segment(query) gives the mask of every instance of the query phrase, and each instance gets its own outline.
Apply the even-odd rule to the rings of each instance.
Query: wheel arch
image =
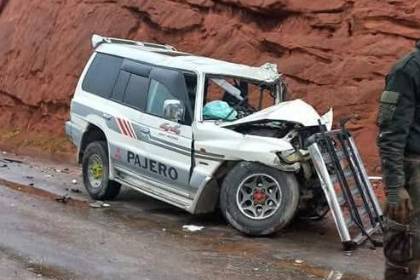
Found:
[[[104,141],[108,144],[107,138],[105,132],[99,127],[91,123],[89,123],[89,124],[84,132],[81,140],[77,159],[79,164],[80,163],[82,162],[83,156],[87,146],[91,143],[95,141]]]
[[[203,181],[201,186],[199,186],[194,203],[190,212],[197,214],[207,213],[214,212],[217,208],[219,204],[219,195],[222,184],[224,178],[240,161],[226,160],[220,164],[220,165],[211,176],[207,176]]]

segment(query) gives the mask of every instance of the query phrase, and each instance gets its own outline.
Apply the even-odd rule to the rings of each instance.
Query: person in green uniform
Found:
[[[416,280],[420,266],[420,160],[420,43],[417,43],[415,50],[395,64],[386,78],[386,87],[380,98],[380,104],[378,118],[379,133],[378,140],[383,176],[387,197],[385,208],[384,252],[386,259],[385,280]]]

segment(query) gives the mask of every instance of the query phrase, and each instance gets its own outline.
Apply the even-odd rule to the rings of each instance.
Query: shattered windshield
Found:
[[[277,84],[242,79],[230,77],[216,76],[207,76],[205,83],[205,91],[203,113],[203,120],[214,120],[231,121],[239,119],[271,106],[275,104],[277,93]]]

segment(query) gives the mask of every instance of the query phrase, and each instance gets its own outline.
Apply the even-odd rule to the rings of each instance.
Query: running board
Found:
[[[352,250],[367,240],[374,242],[372,235],[382,231],[383,227],[382,223],[383,213],[378,200],[367,175],[367,173],[355,143],[351,135],[345,128],[337,130],[326,132],[324,126],[320,125],[321,133],[317,133],[308,139],[309,145],[308,149],[325,195],[331,209],[334,220],[336,224],[341,241],[345,250]]]
[[[115,167],[117,176],[114,179],[114,180],[135,190],[152,197],[170,204],[190,212],[192,207],[193,201],[189,194],[178,192],[173,189],[169,190],[160,185],[154,184],[131,172],[119,167]]]

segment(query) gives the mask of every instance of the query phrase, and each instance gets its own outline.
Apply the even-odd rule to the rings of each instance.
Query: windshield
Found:
[[[239,119],[276,104],[277,88],[277,83],[268,83],[223,76],[207,76],[205,82],[205,89],[203,113],[203,120],[214,120],[231,121]]]

